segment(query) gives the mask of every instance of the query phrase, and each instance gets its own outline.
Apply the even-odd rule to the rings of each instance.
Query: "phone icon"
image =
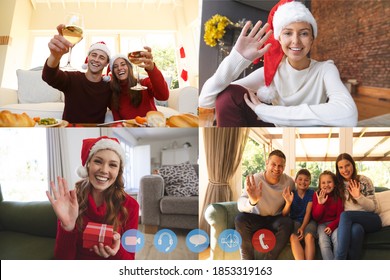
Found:
[[[269,248],[269,246],[268,245],[264,243],[264,239],[265,237],[264,233],[262,233],[259,235],[259,239],[260,245],[264,250],[268,250]]]
[[[255,250],[256,250],[262,253],[266,253],[272,250],[275,246],[276,242],[276,238],[273,232],[267,229],[260,229],[253,234],[252,239],[252,244]]]

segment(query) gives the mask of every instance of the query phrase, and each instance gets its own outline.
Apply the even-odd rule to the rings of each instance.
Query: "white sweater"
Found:
[[[289,63],[285,57],[280,64],[270,87],[276,89],[275,96],[272,100],[272,105],[262,104],[256,106],[255,112],[261,120],[280,126],[357,126],[357,108],[350,94],[340,79],[338,70],[332,61],[318,62],[312,59],[309,68],[302,70],[296,70]],[[233,48],[229,56],[224,59],[213,76],[207,80],[202,89],[199,99],[199,107],[214,108],[217,95],[230,84],[240,85],[261,97],[260,89],[264,86],[264,69],[260,68],[244,78],[234,81],[251,63]]]

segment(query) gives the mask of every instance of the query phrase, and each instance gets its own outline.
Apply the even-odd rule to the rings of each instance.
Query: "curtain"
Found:
[[[200,228],[210,234],[210,229],[208,224],[204,217],[204,212],[209,204],[217,202],[232,201],[232,190],[230,185],[230,181],[234,175],[239,165],[240,165],[242,156],[249,133],[249,128],[203,128],[204,142],[208,175],[209,180],[202,208],[200,220]]]
[[[64,177],[69,183],[71,179],[70,177],[69,166],[69,154],[65,131],[64,129],[54,128],[49,128],[46,133],[47,137],[48,153],[48,176],[49,182],[52,181],[57,182],[57,176]],[[49,189],[50,191],[50,184]]]

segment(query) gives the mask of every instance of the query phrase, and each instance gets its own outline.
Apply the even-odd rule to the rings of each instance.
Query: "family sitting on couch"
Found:
[[[253,259],[258,255],[252,244],[252,239],[255,233],[262,229],[270,230],[276,239],[275,246],[263,245],[270,249],[259,254],[261,259],[276,259],[290,240],[292,253],[295,259],[315,259],[315,239],[318,239],[322,259],[361,259],[365,234],[381,230],[383,222],[378,212],[380,207],[375,195],[375,189],[371,180],[367,176],[357,174],[355,162],[349,154],[345,153],[339,155],[336,160],[336,174],[330,171],[325,171],[320,175],[318,188],[315,192],[309,189],[311,177],[307,170],[298,171],[295,181],[284,173],[286,158],[283,152],[279,150],[275,150],[270,153],[266,162],[266,171],[247,176],[245,189],[237,204],[240,212],[235,219],[235,228],[242,238],[242,242],[240,250],[241,259]]]

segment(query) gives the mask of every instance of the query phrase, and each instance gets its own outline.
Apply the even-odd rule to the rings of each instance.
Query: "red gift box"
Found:
[[[94,223],[89,221],[83,233],[83,248],[91,248],[95,245],[99,245],[97,244],[102,243],[105,245],[111,246],[112,245],[113,237],[113,226],[105,224]]]

